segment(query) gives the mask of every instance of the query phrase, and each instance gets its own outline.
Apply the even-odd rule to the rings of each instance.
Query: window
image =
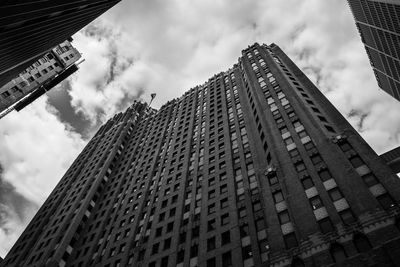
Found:
[[[222,233],[221,236],[221,244],[222,246],[230,243],[231,241],[230,235],[230,231],[229,230],[227,231]]]
[[[168,266],[168,256],[166,256],[162,258],[161,261],[161,265],[159,266]]]
[[[334,228],[330,219],[329,218],[325,218],[319,221],[318,222],[321,232],[325,234],[326,233],[328,233],[334,231]]]
[[[208,199],[212,199],[215,198],[216,194],[215,190],[212,190],[208,192]]]
[[[278,191],[273,194],[274,202],[277,203],[282,202],[284,200],[283,196],[282,191]]]
[[[216,220],[214,219],[212,219],[208,221],[208,224],[207,231],[211,231],[216,229]]]
[[[280,223],[280,224],[284,224],[290,222],[290,219],[289,214],[287,210],[280,212],[278,215]]]
[[[291,137],[287,137],[289,138],[284,139],[284,141],[286,145],[289,145],[295,142],[293,140]]]
[[[301,182],[305,190],[306,190],[314,186],[313,182],[311,178],[312,177],[306,177],[302,179]]]
[[[299,172],[300,172],[306,169],[306,168],[303,162],[299,162],[295,164],[296,171]]]
[[[257,231],[258,231],[262,230],[266,228],[266,226],[265,222],[263,218],[258,218],[255,222]]]
[[[171,238],[169,238],[164,241],[164,245],[163,249],[165,250],[170,248],[171,244]]]
[[[199,231],[200,233],[199,229],[200,230],[199,226],[197,226],[193,228],[192,231],[192,238],[195,238],[199,236]]]
[[[281,135],[285,134],[285,133],[289,132],[287,128],[288,127],[284,127],[280,128]]]
[[[225,213],[227,214],[223,214],[221,217],[221,226],[228,224],[229,224],[229,213]]]
[[[343,197],[339,189],[337,188],[336,188],[329,190],[328,193],[333,202],[334,202],[342,198],[343,198]]]
[[[208,215],[210,215],[214,213],[215,213],[216,209],[216,206],[214,202],[212,205],[211,203],[208,207]]]
[[[331,179],[332,177],[329,171],[325,169],[326,170],[322,170],[318,172],[319,175],[322,181],[324,182]]]
[[[216,259],[215,258],[211,258],[207,260],[207,267],[216,267]]]
[[[191,245],[190,253],[190,257],[192,258],[198,256],[198,245],[196,244],[192,246]]]
[[[395,206],[396,205],[394,201],[389,194],[385,193],[385,194],[378,196],[377,199],[378,201],[384,209],[389,209]]]
[[[1,96],[5,98],[10,96],[11,95],[8,91],[4,91],[6,92],[1,93]]]
[[[225,184],[221,186],[220,189],[220,194],[223,194],[227,192],[228,190],[228,188],[226,184]]]
[[[229,251],[227,252],[222,254],[222,267],[229,267],[233,266],[232,261],[231,252]]]
[[[252,252],[251,245],[249,245],[242,248],[242,256],[244,260],[247,259],[251,258],[252,256]]]
[[[315,197],[310,198],[310,203],[312,207],[313,210],[315,210],[319,208],[323,207],[323,204],[319,196],[315,196]]]
[[[334,261],[338,263],[338,262],[342,262],[342,261],[346,260],[347,256],[347,255],[343,247],[337,244],[333,244],[331,247],[330,252],[332,257]]]
[[[318,163],[322,162],[322,158],[318,155],[315,155],[311,157],[311,160],[314,165],[318,164]]]
[[[157,243],[153,245],[152,250],[152,254],[154,254],[158,253],[159,245],[159,243]]]
[[[223,209],[228,207],[228,198],[225,198],[221,200],[220,203],[220,208]]]
[[[352,148],[348,142],[343,142],[339,143],[339,145],[340,149],[344,152],[351,150]]]
[[[269,177],[268,180],[269,178],[269,183],[271,186],[277,184],[278,183],[278,179],[277,176],[274,175],[274,176]]]
[[[215,249],[216,248],[215,243],[215,237],[210,237],[212,238],[207,239],[207,251],[210,251]]]
[[[239,218],[243,218],[247,215],[246,210],[246,208],[245,207],[241,207],[238,211],[239,215]]]
[[[179,252],[178,250],[177,257],[177,263],[180,263],[184,261],[185,250],[184,252],[184,250],[180,250]]]
[[[185,242],[186,240],[186,232],[182,232],[181,234],[180,232],[179,239],[179,244],[181,244]]]
[[[249,228],[247,223],[241,226],[240,227],[240,234],[241,238],[245,237],[249,235]]]
[[[371,173],[370,173],[368,174],[367,174],[362,177],[365,183],[368,187],[370,187],[379,183],[375,176]]]
[[[286,248],[289,249],[295,247],[299,246],[298,245],[297,239],[294,232],[288,234],[283,236]]]
[[[354,168],[357,168],[363,165],[364,165],[364,163],[360,157],[358,156],[353,156],[353,157],[349,159]]]
[[[335,133],[335,131],[331,126],[325,125],[325,127],[329,132],[334,133]]]
[[[167,232],[171,232],[173,229],[173,222],[171,222],[167,224]]]
[[[294,150],[289,151],[289,153],[292,158],[298,156],[299,155],[299,151],[296,149],[292,149]]]
[[[315,147],[313,143],[313,142],[310,141],[310,142],[304,144],[304,148],[308,151],[314,148]]]
[[[372,249],[371,245],[368,239],[365,235],[361,234],[356,234],[353,239],[353,242],[356,248],[359,253],[367,252]]]
[[[260,210],[261,210],[261,202],[259,201],[257,201],[253,203],[253,208],[254,212],[256,212]]]
[[[215,183],[215,178],[210,178],[208,181],[208,185],[211,186],[213,186]]]
[[[305,130],[301,130],[303,131],[298,132],[298,135],[300,139],[301,139],[308,136],[306,131]]]

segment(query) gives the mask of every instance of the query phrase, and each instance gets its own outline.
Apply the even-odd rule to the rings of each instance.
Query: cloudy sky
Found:
[[[156,92],[157,96],[153,103],[156,108],[172,98],[178,97],[184,92],[197,84],[201,84],[214,74],[227,69],[236,63],[242,49],[253,43],[276,43],[300,66],[378,153],[387,151],[400,143],[400,124],[398,120],[400,104],[378,88],[347,4],[344,0],[252,0],[240,1],[218,0],[124,0],[119,4],[75,35],[73,44],[83,55],[86,60],[80,67],[79,72],[49,93],[19,113],[13,112],[0,121],[0,256],[4,257],[40,206],[101,123],[118,111],[124,110],[134,98],[149,101],[151,93]]]

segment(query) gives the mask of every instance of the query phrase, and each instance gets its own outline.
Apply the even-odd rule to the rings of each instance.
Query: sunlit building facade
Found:
[[[179,98],[168,102],[158,110],[150,108],[147,104],[136,102],[125,112],[116,115],[101,127],[69,169],[8,254],[2,266],[139,266],[152,267],[179,266],[224,266],[334,266],[339,263],[348,266],[393,266],[400,261],[400,224],[398,219],[400,194],[400,181],[347,121],[278,46],[253,44],[243,51],[238,63],[228,70],[215,75],[203,84],[192,88]]]

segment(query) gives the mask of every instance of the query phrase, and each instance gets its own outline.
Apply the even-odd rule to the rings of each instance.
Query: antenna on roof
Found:
[[[156,96],[156,93],[152,93],[151,95],[151,99],[149,103],[149,107]]]

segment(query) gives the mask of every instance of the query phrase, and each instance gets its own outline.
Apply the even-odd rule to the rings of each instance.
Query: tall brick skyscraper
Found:
[[[158,111],[136,101],[126,112],[117,115],[102,126],[70,168],[6,257],[3,266],[179,266],[331,266],[345,262],[350,266],[393,266],[400,261],[400,223],[398,218],[400,194],[400,181],[343,117],[288,57],[274,44],[268,46],[255,44],[244,50],[239,62],[227,71],[217,74],[201,85],[191,89],[180,98],[168,102]]]
[[[400,0],[347,0],[350,6],[354,16],[360,34],[378,82],[379,87],[395,98],[400,101]]]

